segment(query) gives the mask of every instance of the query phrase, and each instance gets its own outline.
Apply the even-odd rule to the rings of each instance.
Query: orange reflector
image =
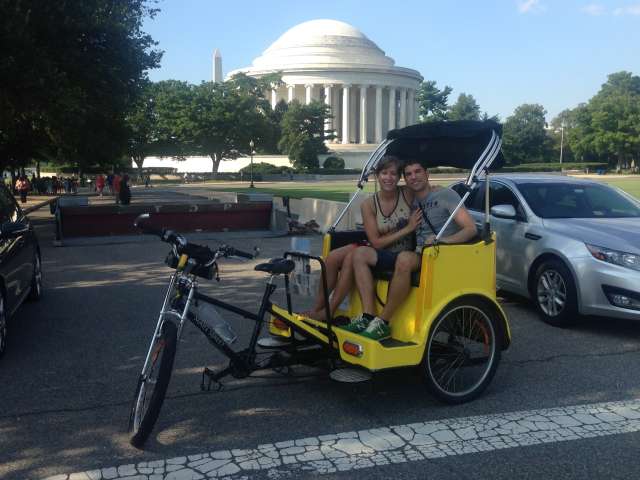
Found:
[[[347,341],[346,340],[343,344],[343,351],[348,354],[353,356],[360,357],[361,357],[363,353],[363,349],[361,345],[357,344]]]
[[[289,328],[287,324],[282,320],[279,318],[275,318],[275,316],[272,320],[272,325],[276,328],[282,330],[286,330]]]

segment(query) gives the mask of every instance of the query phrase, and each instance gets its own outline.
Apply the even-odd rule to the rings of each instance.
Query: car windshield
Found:
[[[529,205],[536,215],[543,218],[611,218],[640,217],[640,207],[612,188],[604,185],[591,184],[551,183],[529,183],[519,184],[518,187]]]

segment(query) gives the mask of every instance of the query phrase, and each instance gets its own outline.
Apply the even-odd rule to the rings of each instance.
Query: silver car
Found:
[[[578,320],[580,315],[595,315],[640,320],[640,202],[618,189],[597,182],[556,175],[497,175],[492,177],[490,191],[491,223],[497,237],[497,287],[532,299],[546,322],[558,326],[567,326]],[[465,204],[480,228],[484,222],[484,191],[486,186],[484,182],[479,188],[472,192]],[[457,183],[452,188],[462,194],[463,186]]]

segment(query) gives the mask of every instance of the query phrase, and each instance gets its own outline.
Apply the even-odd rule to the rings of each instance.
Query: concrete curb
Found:
[[[60,197],[56,197],[37,203],[39,204],[33,205],[31,206],[23,209],[24,214],[28,214],[43,207],[52,203],[58,199]]]

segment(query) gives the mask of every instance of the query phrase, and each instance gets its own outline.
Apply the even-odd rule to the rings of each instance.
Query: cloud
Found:
[[[625,7],[617,8],[613,11],[614,15],[620,16],[623,15],[636,15],[636,16],[640,15],[640,4],[636,4],[634,5],[630,5]]]
[[[541,12],[547,9],[541,4],[539,0],[520,0],[518,3],[518,10],[521,14],[525,14],[535,12]]]
[[[599,16],[604,14],[605,13],[605,9],[602,5],[596,4],[591,4],[582,8],[581,10],[585,13],[592,16]]]

